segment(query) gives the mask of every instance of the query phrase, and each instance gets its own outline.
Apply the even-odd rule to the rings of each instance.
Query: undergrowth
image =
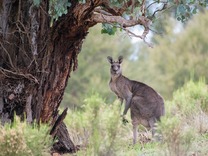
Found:
[[[152,138],[151,133],[144,129],[140,128],[138,137],[138,141],[136,145],[132,146],[132,127],[129,112],[127,115],[128,123],[124,125],[121,119],[121,106],[118,100],[111,104],[107,104],[103,98],[97,93],[90,95],[84,100],[84,104],[82,110],[69,110],[68,114],[65,120],[67,126],[72,140],[80,149],[75,156],[144,156],[191,156],[193,155],[206,156],[208,152],[207,143],[208,145],[208,93],[207,95],[208,88],[204,80],[197,82],[190,81],[185,85],[174,93],[173,100],[165,102],[166,114],[157,125],[157,129],[156,138]],[[24,156],[31,155],[36,156],[49,155],[49,148],[52,144],[52,140],[48,134],[48,125],[42,125],[38,128],[37,125],[30,125],[26,123],[21,123],[18,118],[15,118],[14,123],[5,125],[0,127],[0,156]]]
[[[52,140],[50,136],[48,134],[49,126],[45,125],[40,125],[39,127],[35,124],[32,125],[25,122],[20,122],[20,118],[16,117],[15,116],[13,124],[5,124],[4,126],[0,126],[0,156],[45,156],[50,155],[50,148],[52,144]]]
[[[164,151],[165,155],[171,156],[186,155],[198,155],[203,156],[207,155],[208,151],[206,145],[204,145],[208,143],[207,137],[208,131],[208,110],[208,87],[203,79],[198,82],[194,82],[191,80],[180,89],[175,92],[172,101],[166,101],[166,116],[162,118],[161,122],[158,125],[158,131],[162,134],[164,146],[166,147]],[[204,140],[201,143],[200,140]]]
[[[136,156],[140,155],[151,156],[167,156],[190,155],[195,155],[206,156],[208,152],[207,146],[208,142],[208,95],[207,93],[208,89],[205,81],[201,80],[198,82],[194,82],[191,80],[183,87],[175,92],[172,101],[165,101],[166,114],[157,125],[157,135],[160,139],[157,141],[148,135],[152,133],[140,129],[137,144],[133,146],[132,143],[132,127],[129,113],[127,116],[129,121],[129,123],[125,125],[121,122],[120,112],[121,113],[120,103],[117,99],[113,104],[106,104],[104,99],[96,93],[89,96],[84,100],[83,110],[79,111],[71,110],[65,120],[67,124],[70,135],[75,144],[80,146],[80,150],[76,154],[77,156],[82,155],[89,156],[93,155],[102,156]]]

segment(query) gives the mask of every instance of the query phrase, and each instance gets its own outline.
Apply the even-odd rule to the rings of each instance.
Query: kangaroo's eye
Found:
[[[120,69],[120,65],[111,65],[112,70],[113,69],[117,69],[116,70]]]

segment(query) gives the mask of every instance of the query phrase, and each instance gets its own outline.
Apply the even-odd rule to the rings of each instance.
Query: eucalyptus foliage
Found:
[[[152,0],[148,1],[138,0],[131,1],[123,0],[109,0],[110,6],[120,8],[120,9],[129,3],[134,3],[132,6],[126,9],[122,16],[126,19],[137,18],[140,16],[143,16],[144,12],[143,13],[142,7],[145,6],[145,13],[148,18],[152,20],[153,24],[157,22],[158,18],[156,18],[156,14],[162,14],[158,12],[163,11],[164,13],[166,9],[167,10],[174,13],[175,18],[179,21],[184,22],[188,21],[192,16],[201,10],[206,9],[208,5],[208,1],[206,0],[178,0],[180,1],[170,0],[165,1],[157,0]],[[72,1],[64,0],[50,0],[49,13],[51,17],[51,25],[61,16],[68,13],[68,8],[70,8],[72,3]],[[106,33],[110,35],[114,35],[118,28],[119,27],[114,25],[116,25],[116,23],[112,23],[108,24],[107,23],[103,23],[102,25],[102,29],[101,33]],[[33,2],[35,6],[39,6],[41,1],[42,0],[33,0]],[[85,4],[87,0],[79,0],[80,5],[81,4]]]

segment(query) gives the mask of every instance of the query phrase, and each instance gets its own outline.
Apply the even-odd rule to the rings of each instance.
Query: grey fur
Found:
[[[154,135],[155,130],[154,125],[155,127],[155,122],[160,120],[160,117],[164,115],[165,114],[164,101],[160,94],[155,91],[154,89],[147,85],[143,83],[137,81],[131,80],[124,76],[122,74],[121,64],[123,60],[123,56],[119,56],[118,61],[114,61],[112,57],[108,56],[107,58],[111,66],[110,73],[111,71],[111,79],[109,83],[110,88],[117,96],[121,101],[122,104],[124,99],[125,101],[125,108],[123,112],[123,118],[127,113],[128,109],[130,108],[132,122],[133,128],[133,144],[135,144],[137,139],[137,129],[139,124],[141,124],[147,128],[153,129],[152,130],[152,134]]]

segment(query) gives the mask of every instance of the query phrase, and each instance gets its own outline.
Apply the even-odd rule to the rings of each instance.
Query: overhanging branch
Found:
[[[90,20],[97,23],[110,23],[108,24],[116,23],[122,26],[123,27],[131,27],[137,25],[141,25],[145,27],[149,27],[149,25],[151,21],[147,18],[143,16],[140,16],[137,20],[131,19],[133,20],[128,20],[124,18],[121,16],[112,16],[99,13],[94,13],[91,18]]]
[[[121,28],[129,34],[134,36],[135,37],[141,38],[148,46],[152,47],[152,45],[145,40],[147,35],[149,32],[150,28],[149,27],[151,22],[152,21],[147,18],[143,16],[140,16],[137,20],[133,19],[128,20],[124,18],[121,16],[115,16],[107,14],[103,14],[100,12],[94,12],[94,13],[91,18],[91,22],[101,23],[118,24],[117,28],[118,27]],[[137,35],[127,29],[127,27],[132,27],[137,25],[140,25],[144,27],[144,31],[143,31],[142,35]]]

